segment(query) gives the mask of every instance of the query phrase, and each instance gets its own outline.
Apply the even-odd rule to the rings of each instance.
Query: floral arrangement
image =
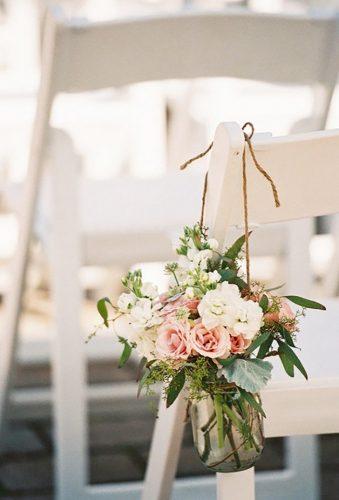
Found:
[[[287,374],[293,378],[295,368],[307,378],[307,373],[295,351],[299,320],[307,308],[326,309],[321,304],[298,296],[278,296],[275,290],[256,282],[247,284],[241,271],[242,250],[245,240],[243,235],[229,248],[222,250],[216,240],[208,238],[208,230],[198,224],[193,227],[185,227],[177,249],[178,261],[169,263],[164,267],[170,282],[168,292],[160,295],[155,285],[143,281],[141,271],[129,272],[122,282],[127,291],[121,294],[115,306],[107,297],[99,300],[97,307],[106,327],[112,326],[123,347],[119,366],[126,364],[134,348],[141,357],[139,388],[150,392],[153,384],[163,383],[163,393],[167,407],[171,406],[184,388],[188,399],[192,404],[196,427],[194,436],[199,455],[209,468],[220,471],[240,470],[251,466],[263,448],[261,421],[265,414],[258,394],[265,387],[271,376],[272,365],[266,358],[278,356]],[[202,420],[196,411],[207,401],[209,405]],[[289,303],[295,303],[299,307],[295,312]]]

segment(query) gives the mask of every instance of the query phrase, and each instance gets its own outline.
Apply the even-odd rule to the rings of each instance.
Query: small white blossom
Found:
[[[208,273],[209,281],[213,283],[219,282],[221,278],[220,274],[215,269],[215,271]]]
[[[139,333],[136,337],[136,349],[138,353],[139,353],[141,357],[145,357],[149,361],[155,358],[155,344],[157,337],[157,333],[156,329],[150,329],[148,330],[144,330]]]
[[[145,298],[143,298],[138,300],[136,304],[132,308],[130,312],[130,316],[133,327],[137,329],[142,329],[149,328],[156,325],[160,324],[162,322],[162,318],[159,316],[158,311],[162,305],[160,303],[153,305],[152,300]]]
[[[242,334],[246,339],[251,339],[257,334],[260,329],[263,316],[263,312],[261,308],[258,303],[250,300],[246,301],[241,299],[237,310],[236,317],[236,321],[233,327],[234,335]]]
[[[119,297],[117,303],[119,310],[125,313],[129,312],[131,308],[135,305],[137,299],[135,295],[132,293],[122,293]]]
[[[210,240],[209,238],[207,242],[211,250],[217,251],[216,250],[218,249],[219,245],[218,241],[216,239],[212,238]]]
[[[197,268],[197,267],[203,270],[205,270],[206,269],[208,264],[208,260],[212,258],[213,254],[212,250],[206,249],[198,252],[194,257],[192,263],[191,268]]]
[[[194,247],[188,249],[187,254],[187,258],[191,261],[193,261],[197,254],[199,254],[199,250],[194,246]]]
[[[149,282],[145,282],[141,287],[141,292],[144,297],[149,297],[147,298],[153,299],[158,296],[158,287]]]
[[[114,320],[113,325],[113,330],[116,334],[118,337],[122,337],[129,341],[130,342],[135,342],[137,337],[136,336],[137,334],[135,328],[133,328],[130,316],[129,314],[124,314],[120,316],[119,316]]]

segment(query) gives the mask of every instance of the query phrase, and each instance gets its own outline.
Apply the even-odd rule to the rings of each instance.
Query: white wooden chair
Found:
[[[0,389],[0,424],[4,423],[12,372],[33,221],[47,143],[50,163],[52,213],[50,231],[50,241],[53,288],[56,311],[56,332],[53,354],[55,401],[57,496],[62,499],[87,498],[119,498],[124,490],[132,499],[132,488],[128,486],[88,486],[87,480],[86,404],[83,342],[79,320],[81,296],[77,273],[84,259],[81,250],[81,224],[77,188],[80,200],[84,194],[83,188],[77,182],[78,159],[68,138],[63,132],[49,128],[50,111],[55,98],[59,93],[85,91],[112,86],[128,85],[137,81],[222,76],[232,76],[289,82],[295,78],[306,82],[317,74],[317,81],[321,84],[329,80],[320,58],[325,46],[331,55],[335,39],[336,19],[329,17],[318,18],[256,15],[244,12],[230,13],[210,13],[203,12],[96,24],[72,24],[52,15],[48,16],[45,35],[43,71],[32,143],[30,162],[24,194],[20,223],[20,238],[13,264],[13,286],[8,298],[6,327],[1,338]],[[181,188],[170,194],[167,182],[149,184],[153,196],[143,200],[144,222],[154,210],[155,200],[169,200],[180,207],[180,211],[168,225],[168,229],[177,224],[180,216],[180,224],[188,222],[182,210],[182,200],[193,206],[197,199],[187,178],[181,177]],[[99,210],[102,221],[106,220],[104,231],[116,230],[120,214],[114,219]],[[159,227],[165,215],[158,203],[154,226]],[[108,192],[99,199],[103,207],[112,194]],[[117,192],[119,202],[123,202],[125,193]],[[114,235],[122,246],[121,235],[118,230]],[[97,233],[98,223],[92,221],[92,230],[94,224]],[[274,65],[277,55],[280,63]]]
[[[323,215],[339,212],[339,200],[336,194],[336,184],[339,180],[337,165],[339,158],[339,130],[262,139],[254,136],[253,143],[258,161],[268,169],[278,188],[281,204],[279,210],[274,207],[269,186],[249,160],[247,168],[250,223],[263,224]],[[319,317],[311,313],[304,332],[300,334],[300,345],[306,350],[303,355],[310,374],[310,381],[283,379],[280,371],[275,375],[276,379],[263,394],[263,401],[268,417],[265,423],[266,437],[334,433],[339,431],[339,372],[334,353],[339,345],[337,319],[339,303],[333,302],[330,311]],[[206,205],[206,224],[213,236],[223,243],[228,227],[242,224],[242,153],[244,146],[244,137],[241,128],[236,123],[223,123],[217,128],[210,161],[209,178]],[[166,410],[161,402],[160,417],[156,424],[143,498],[149,500],[165,500],[169,497],[181,441],[186,402],[182,396],[170,410]],[[254,500],[254,468],[240,473],[217,475],[218,499]],[[321,343],[319,337],[319,329],[323,330]],[[273,497],[279,498],[278,490]],[[325,337],[328,330],[332,333]]]

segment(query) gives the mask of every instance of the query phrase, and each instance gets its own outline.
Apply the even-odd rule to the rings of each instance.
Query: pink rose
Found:
[[[187,359],[191,352],[191,348],[189,340],[190,325],[187,320],[177,320],[174,318],[168,318],[158,329],[158,336],[156,342],[156,349],[161,358],[183,359]]]
[[[291,332],[295,329],[296,324],[295,323],[295,315],[292,309],[287,301],[283,297],[279,303],[279,311],[264,314],[264,319],[266,323],[270,323],[275,322],[283,324],[284,328]]]
[[[245,339],[242,334],[240,334],[236,336],[232,336],[232,334],[230,335],[231,349],[231,353],[235,354],[238,353],[243,353],[251,343],[251,339]]]
[[[209,330],[199,321],[190,331],[191,344],[193,349],[198,353],[206,357],[214,358],[221,357],[225,358],[229,356],[231,344],[228,331],[223,326],[218,326]]]
[[[166,316],[166,317],[174,315],[180,308],[186,308],[191,312],[196,312],[200,301],[199,299],[189,299],[183,296],[181,296],[177,299],[172,301],[167,302],[160,312],[161,317],[162,316]]]

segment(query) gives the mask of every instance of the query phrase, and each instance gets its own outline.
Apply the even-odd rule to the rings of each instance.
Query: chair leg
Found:
[[[79,223],[77,217],[78,201],[76,189],[78,182],[78,159],[73,150],[72,144],[67,135],[60,131],[54,131],[52,146],[51,185],[52,223],[49,254],[51,262],[51,282],[53,301],[55,308],[55,333],[52,359],[54,392],[55,441],[56,453],[55,462],[57,495],[57,500],[72,500],[83,498],[87,477],[87,439],[85,385],[84,341],[81,330],[80,321],[81,293],[79,281],[80,259],[80,248]]]
[[[254,468],[251,468],[245,471],[225,474],[217,474],[217,500],[255,500],[255,487]]]
[[[166,409],[165,402],[161,399],[159,407],[159,414],[155,425],[145,481],[142,500],[169,500],[176,471],[182,440],[184,430],[187,406],[187,401],[182,393],[170,408]]]

